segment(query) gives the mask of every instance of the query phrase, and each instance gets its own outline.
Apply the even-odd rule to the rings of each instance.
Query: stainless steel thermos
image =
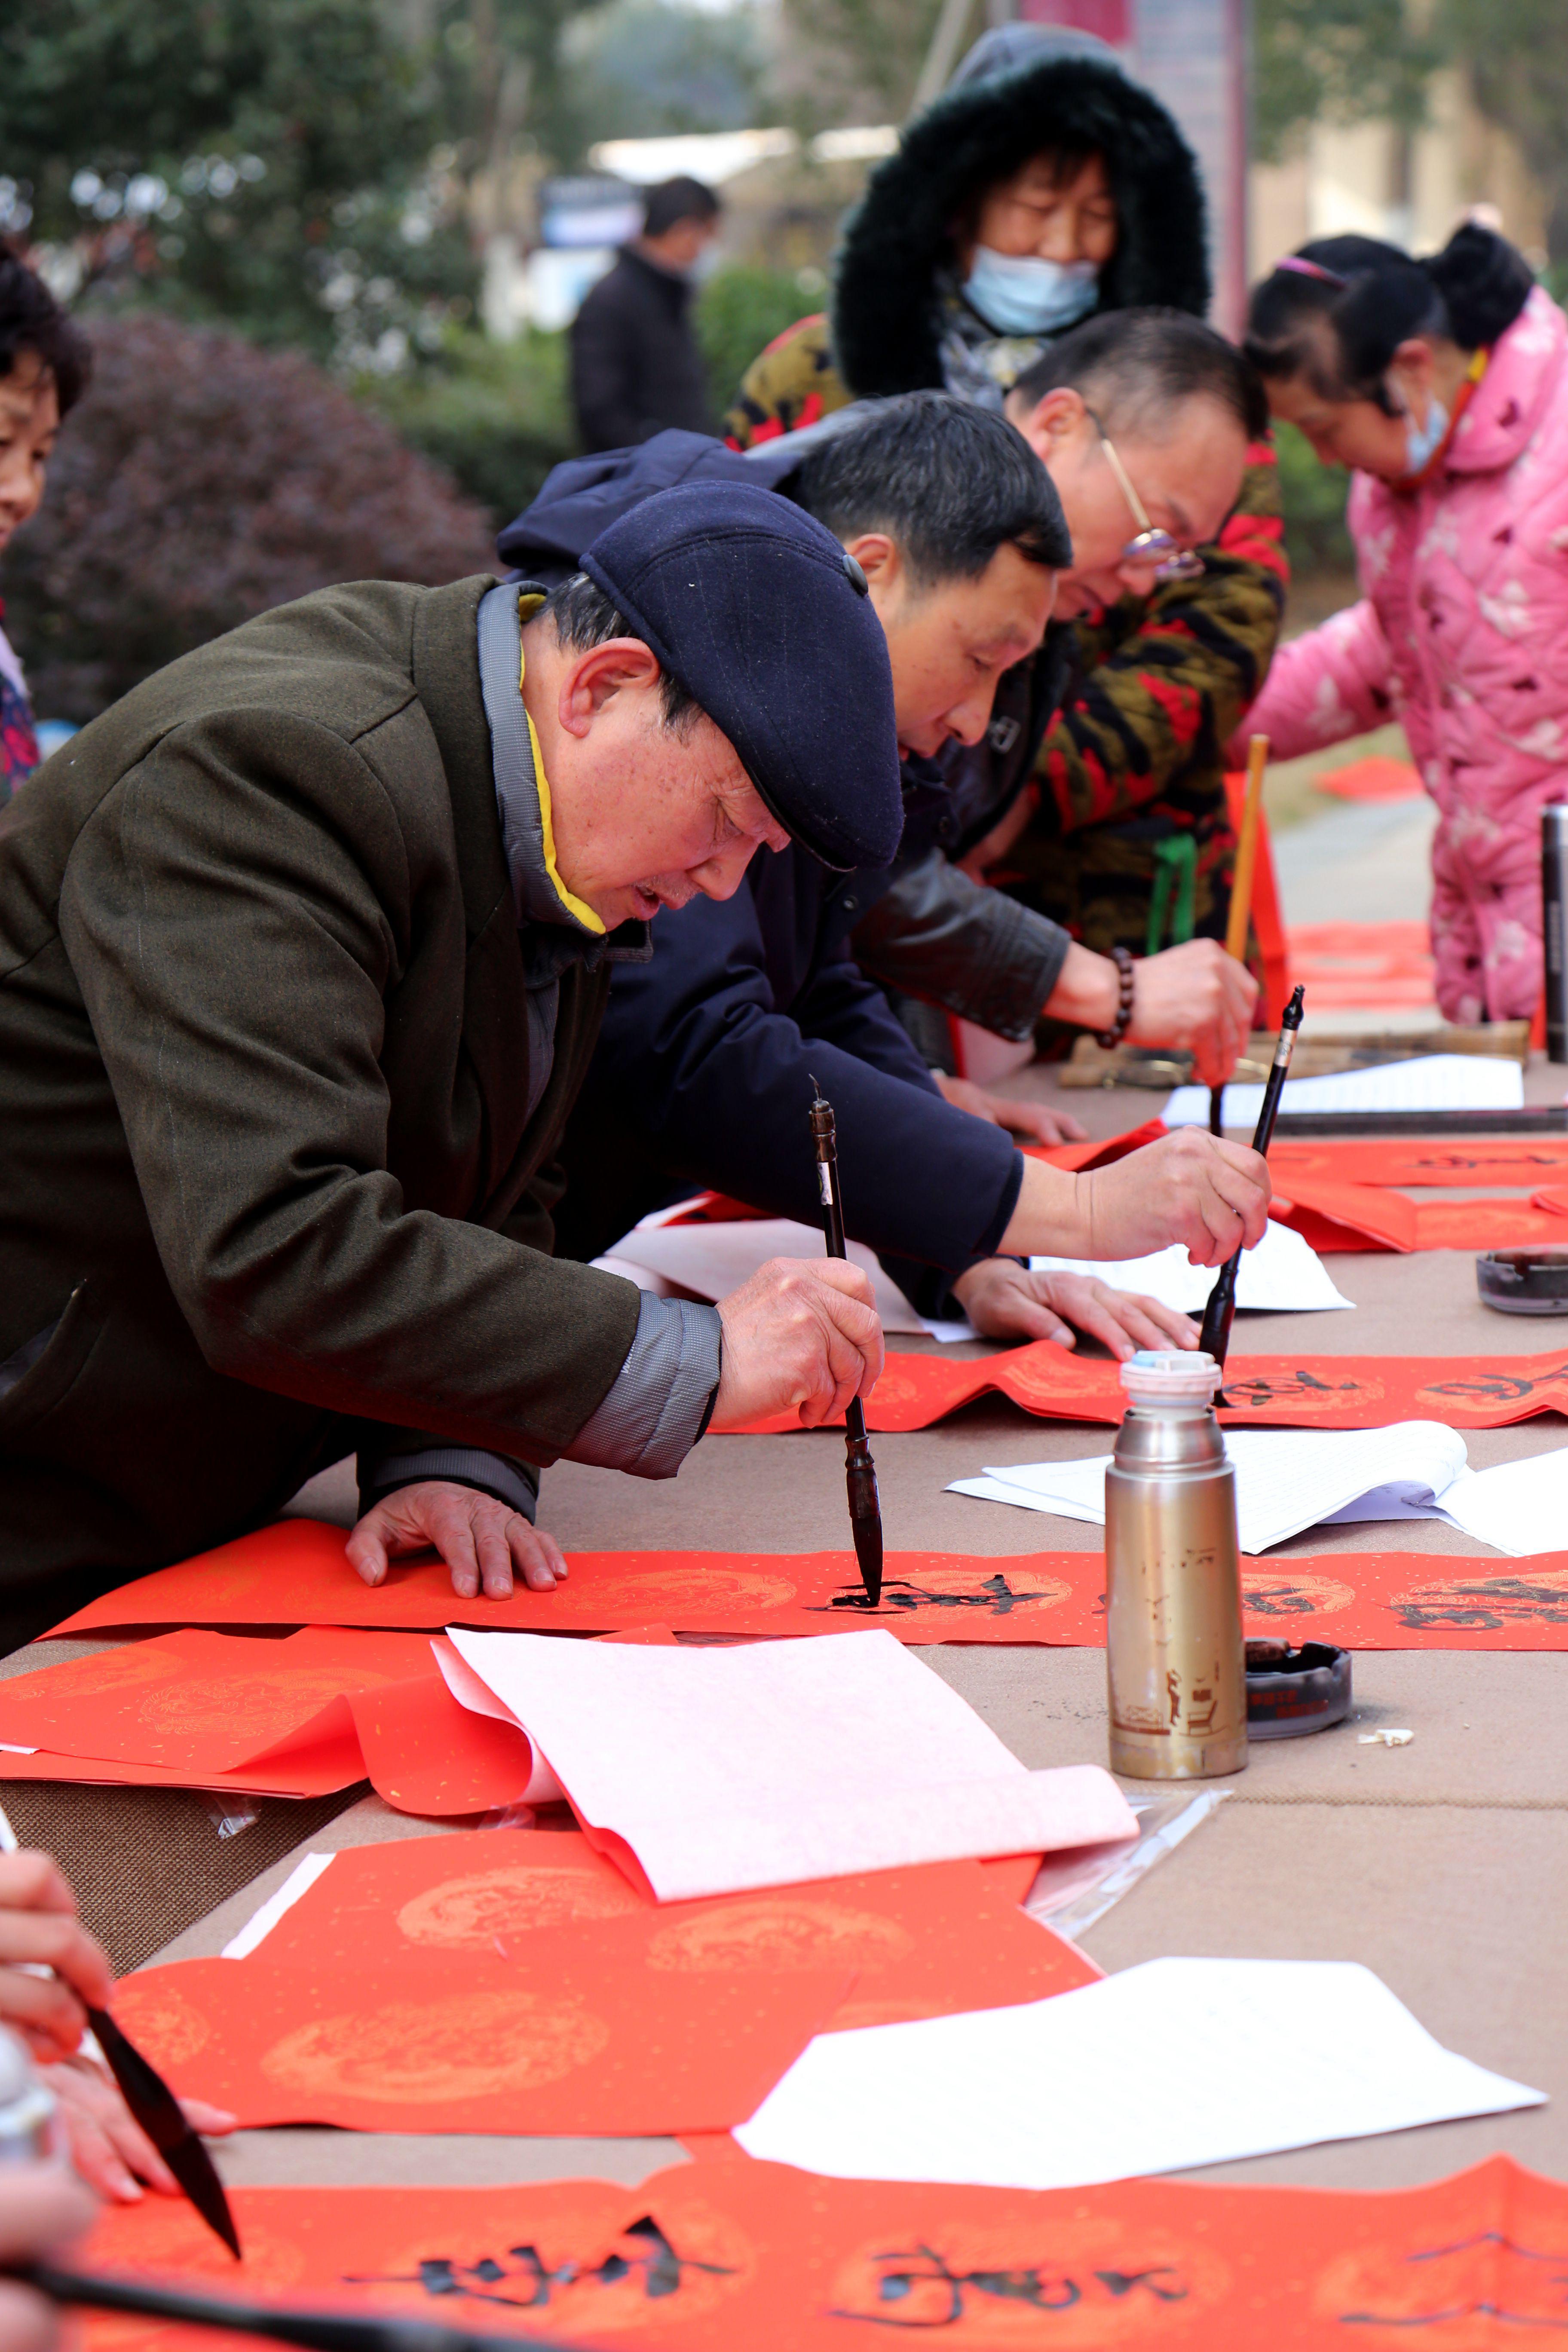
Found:
[[[1247,1762],[1246,1674],[1234,1475],[1212,1405],[1221,1370],[1205,1352],[1142,1352],[1121,1365],[1121,1379],[1129,1402],[1106,1479],[1107,1640],[1111,1769],[1150,1780],[1206,1778],[1240,1771]]]
[[[1568,805],[1552,804],[1542,810],[1543,928],[1548,1059],[1555,1064],[1568,1063],[1568,939],[1565,935],[1568,906]]]

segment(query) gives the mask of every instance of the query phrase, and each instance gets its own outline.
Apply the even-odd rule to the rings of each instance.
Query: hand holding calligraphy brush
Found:
[[[1298,984],[1283,1014],[1281,1028],[1264,1094],[1253,1143],[1253,1150],[1267,1158],[1298,1031],[1303,1017],[1304,988]],[[1223,1370],[1236,1308],[1236,1292],[1241,1252],[1239,1247],[1222,1267],[1207,1302],[1199,1343],[1200,1349],[1211,1355]]]
[[[855,1396],[847,1408],[847,1486],[854,1544],[869,1608],[879,1603],[884,1556],[883,1533],[875,1467],[868,1445],[862,1402]],[[843,1261],[847,1254],[837,1171],[834,1111],[812,1078],[817,1090],[808,1116],[818,1171],[819,1192],[827,1255]]]

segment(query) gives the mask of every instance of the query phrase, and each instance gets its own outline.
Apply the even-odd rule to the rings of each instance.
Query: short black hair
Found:
[[[1507,239],[1478,223],[1465,223],[1439,254],[1418,258],[1379,240],[1352,234],[1319,239],[1303,246],[1252,290],[1245,349],[1260,375],[1279,383],[1303,378],[1321,398],[1336,402],[1367,398],[1391,415],[1396,409],[1384,379],[1400,344],[1414,336],[1440,335],[1470,351],[1490,346],[1521,313],[1535,281],[1527,260]]]
[[[1053,390],[1068,387],[1079,393],[1107,432],[1163,438],[1174,407],[1198,396],[1214,400],[1235,418],[1249,440],[1260,439],[1269,426],[1267,396],[1256,370],[1241,352],[1213,329],[1186,312],[1151,305],[1102,313],[1063,335],[1017,378],[1013,395],[1033,408]]]
[[[552,621],[560,645],[574,651],[584,651],[620,637],[645,642],[639,632],[629,625],[613,602],[587,574],[579,572],[568,577],[549,594],[541,609]],[[661,702],[664,725],[682,738],[689,734],[700,709],[693,695],[661,665]]]
[[[917,579],[931,583],[979,576],[1003,544],[1014,544],[1029,562],[1058,570],[1071,562],[1071,544],[1058,496],[1044,465],[1002,415],[945,392],[921,391],[864,404],[847,424],[807,454],[790,488],[795,501],[841,540],[883,530],[898,546]]]
[[[11,374],[23,354],[33,352],[53,378],[59,415],[63,417],[85,392],[91,372],[90,345],[39,276],[10,247],[0,240],[0,380]]]
[[[644,190],[644,236],[659,236],[681,221],[691,219],[709,221],[717,217],[722,209],[721,197],[710,187],[690,175],[679,175]]]

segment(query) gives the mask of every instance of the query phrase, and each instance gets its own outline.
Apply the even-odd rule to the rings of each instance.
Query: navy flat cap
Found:
[[[886,866],[897,851],[904,820],[888,645],[858,567],[822,524],[765,488],[716,480],[681,485],[646,498],[601,533],[581,557],[582,567],[731,743],[770,814],[820,861],[836,869]]]

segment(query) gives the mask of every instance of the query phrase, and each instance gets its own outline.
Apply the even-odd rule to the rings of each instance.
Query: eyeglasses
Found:
[[[1121,551],[1121,562],[1154,565],[1156,583],[1202,577],[1205,568],[1203,557],[1195,551],[1183,548],[1172,533],[1152,525],[1114,445],[1095,413],[1087,410],[1139,530]]]

